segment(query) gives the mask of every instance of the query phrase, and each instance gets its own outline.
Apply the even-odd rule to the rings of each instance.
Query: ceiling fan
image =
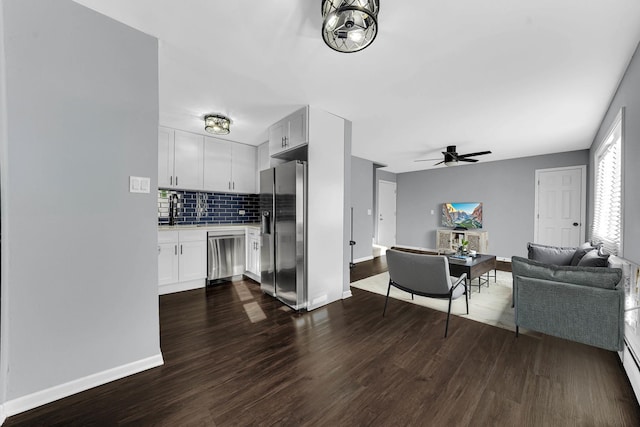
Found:
[[[470,158],[481,155],[491,154],[491,151],[486,151],[464,154],[461,155],[456,152],[456,145],[448,146],[447,145],[446,152],[442,152],[444,159],[439,162],[434,164],[434,166],[444,163],[447,166],[456,166],[460,161],[464,162],[468,162],[475,163],[479,160]],[[439,159],[416,159],[415,162],[428,161],[441,160]]]

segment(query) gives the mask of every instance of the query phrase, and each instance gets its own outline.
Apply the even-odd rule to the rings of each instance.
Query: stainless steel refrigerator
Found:
[[[306,162],[297,160],[282,164],[261,172],[260,179],[261,239],[261,287],[262,291],[277,298],[295,310],[305,309],[307,305],[306,284],[306,184],[307,167]]]

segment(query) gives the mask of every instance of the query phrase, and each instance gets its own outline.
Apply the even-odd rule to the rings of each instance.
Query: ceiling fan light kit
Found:
[[[323,18],[322,33],[323,39],[327,45],[338,52],[349,53],[360,51],[370,45],[376,37],[378,30],[377,16],[379,9],[379,0],[322,0],[322,12]]]
[[[222,135],[226,135],[230,133],[230,126],[231,120],[227,117],[220,115],[214,114],[216,115],[208,115],[204,117],[205,123],[205,131],[213,134]]]

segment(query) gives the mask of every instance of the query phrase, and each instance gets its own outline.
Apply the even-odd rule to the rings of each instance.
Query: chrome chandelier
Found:
[[[378,30],[377,14],[379,10],[379,0],[322,0],[322,7],[323,22],[322,31],[323,39],[328,46],[337,51],[348,53],[360,51],[370,45],[376,37]]]
[[[220,115],[208,115],[204,117],[205,123],[205,131],[214,134],[225,135],[230,133],[230,124],[231,120],[227,117]]]

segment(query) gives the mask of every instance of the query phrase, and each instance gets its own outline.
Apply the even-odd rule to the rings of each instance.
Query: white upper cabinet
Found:
[[[232,191],[243,193],[256,193],[256,147],[243,144],[234,143],[232,146]]]
[[[271,156],[304,144],[308,143],[308,111],[307,107],[304,107],[291,114],[273,125],[269,129],[269,150]]]
[[[289,126],[289,134],[286,143],[286,148],[289,149],[308,142],[307,121],[307,108],[305,107],[288,116]]]
[[[210,137],[205,137],[204,185],[204,189],[208,191],[214,191],[244,193],[255,193],[256,189],[256,147]]]
[[[231,191],[231,177],[232,155],[232,142],[210,137],[205,137],[204,153],[205,157],[204,164],[204,189],[214,191]]]
[[[257,159],[258,171],[269,169],[271,167],[270,163],[269,146],[269,142],[264,142],[266,143],[260,144],[257,148]]]
[[[158,187],[173,187],[174,165],[174,138],[175,132],[171,129],[160,127],[158,134]]]
[[[199,190],[203,189],[204,153],[204,137],[200,135],[179,131],[175,131],[175,149],[174,172],[173,187],[187,189]]]

